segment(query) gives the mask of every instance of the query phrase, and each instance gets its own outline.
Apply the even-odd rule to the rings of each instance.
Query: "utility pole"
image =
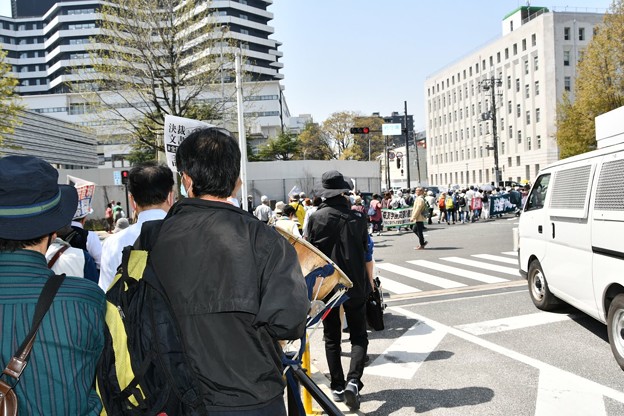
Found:
[[[388,140],[388,136],[384,136],[385,142],[385,160],[386,180],[386,190],[389,191],[390,189],[390,185],[389,164],[389,157]]]
[[[489,91],[491,100],[490,109],[487,113],[483,113],[481,116],[482,121],[491,120],[492,122],[492,133],[493,141],[492,146],[487,146],[485,150],[494,150],[494,178],[495,186],[498,186],[501,179],[500,177],[498,147],[497,116],[496,100],[497,96],[502,96],[501,92],[496,93],[496,88],[500,88],[502,85],[502,80],[491,75],[491,78],[481,81],[481,87],[485,92]]]
[[[407,189],[411,189],[410,182],[410,170],[409,147],[409,137],[408,124],[407,105],[407,101],[404,101],[404,133],[405,137],[406,157],[406,162],[407,184]]]

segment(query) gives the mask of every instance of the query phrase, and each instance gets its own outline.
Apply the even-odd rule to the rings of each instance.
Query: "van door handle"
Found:
[[[552,229],[552,237],[554,240],[555,236],[555,224],[553,223],[551,223]]]
[[[538,233],[540,233],[540,235],[543,231],[542,225],[539,225],[538,228]]]

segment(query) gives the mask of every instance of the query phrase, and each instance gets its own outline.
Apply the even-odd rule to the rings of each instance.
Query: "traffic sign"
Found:
[[[403,153],[401,152],[396,152],[396,156],[397,158],[401,158],[403,157]]]
[[[386,124],[382,124],[382,134],[384,135],[391,136],[402,135],[402,127],[401,123],[390,123]]]
[[[388,157],[391,161],[392,160],[395,158],[395,153],[393,151],[389,151],[388,153]]]
[[[122,185],[121,171],[113,171],[114,186],[115,185]]]

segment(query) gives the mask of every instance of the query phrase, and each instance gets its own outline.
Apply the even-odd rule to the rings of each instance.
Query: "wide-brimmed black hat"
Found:
[[[329,198],[340,195],[353,189],[353,185],[351,180],[336,170],[332,170],[324,173],[322,176],[322,182],[315,185],[314,190],[316,195],[325,198]]]
[[[78,201],[77,190],[72,186],[58,184],[58,172],[48,163],[33,156],[9,156],[0,159],[0,238],[10,240],[31,240],[52,233],[69,224],[76,211]]]

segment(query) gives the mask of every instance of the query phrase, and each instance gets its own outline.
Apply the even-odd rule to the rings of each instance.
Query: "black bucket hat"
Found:
[[[353,189],[352,181],[348,177],[344,176],[339,172],[334,170],[323,173],[322,178],[322,182],[315,185],[314,190],[316,195],[325,198],[331,198],[340,195]]]
[[[58,184],[58,172],[48,163],[38,158],[30,156],[8,156],[0,159],[0,238],[10,240],[31,240],[52,233],[69,224],[76,211],[78,201],[77,190],[72,186]]]

